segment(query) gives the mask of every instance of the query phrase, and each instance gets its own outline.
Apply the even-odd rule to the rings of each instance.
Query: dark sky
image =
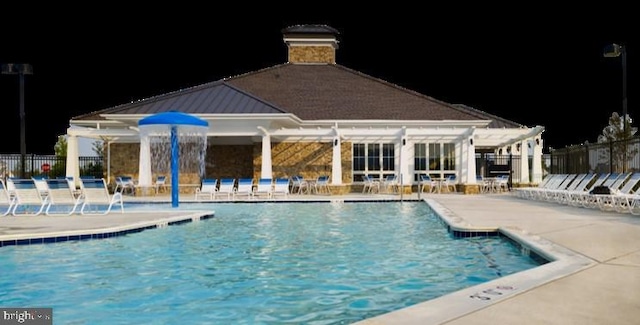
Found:
[[[336,6],[325,15],[320,12],[276,13],[287,8],[269,8],[275,15],[254,7],[250,14],[239,10],[212,10],[206,7],[173,8],[133,12],[111,8],[99,11],[103,16],[76,15],[71,8],[36,20],[2,19],[3,40],[0,44],[0,63],[30,63],[35,73],[25,77],[26,142],[28,153],[51,154],[58,135],[64,134],[71,117],[282,63],[287,59],[286,47],[282,40],[281,29],[296,24],[327,24],[341,31],[337,63],[447,102],[465,104],[528,126],[544,125],[545,146],[559,148],[588,141],[595,142],[613,111],[622,112],[622,66],[620,58],[602,58],[603,46],[614,42],[626,45],[627,57],[628,112],[633,119],[640,111],[638,104],[638,34],[633,29],[632,9],[620,7],[610,12],[596,7],[561,10],[554,8],[468,8],[464,11],[428,7],[342,13]],[[3,114],[3,139],[0,143],[0,153],[20,153],[19,77],[10,75],[0,75],[0,108]]]

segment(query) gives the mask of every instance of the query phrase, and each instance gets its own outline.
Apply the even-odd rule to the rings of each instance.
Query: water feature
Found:
[[[207,144],[206,132],[208,131],[208,122],[191,115],[174,111],[170,111],[156,114],[140,120],[138,124],[140,135],[140,152],[139,185],[150,187],[152,171],[163,173],[170,169],[171,181],[171,197],[172,207],[179,207],[179,175],[181,171],[187,171],[196,166],[200,178],[204,178],[204,161]]]

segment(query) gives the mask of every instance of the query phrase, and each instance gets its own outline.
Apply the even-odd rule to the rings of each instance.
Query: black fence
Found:
[[[635,172],[640,171],[640,138],[635,137],[630,139],[601,143],[577,145],[560,149],[552,150],[550,156],[550,171],[554,174],[606,173],[621,172]]]
[[[55,178],[61,176],[66,176],[66,157],[51,155],[44,155],[26,154],[23,161],[21,154],[0,154],[0,176],[4,179],[10,177],[29,178],[35,176],[46,176],[49,178]],[[104,167],[103,157],[91,156],[81,156],[79,160],[80,176],[85,176],[104,177]]]

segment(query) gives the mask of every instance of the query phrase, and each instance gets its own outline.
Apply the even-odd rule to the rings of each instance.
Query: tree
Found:
[[[97,156],[102,157],[103,157],[104,153],[104,142],[100,140],[97,140],[92,143],[92,149],[96,154]]]
[[[602,134],[598,136],[597,143],[610,143],[612,162],[617,170],[627,171],[628,157],[633,157],[638,153],[638,149],[634,146],[629,147],[626,140],[627,140],[633,137],[637,131],[637,128],[631,125],[632,121],[628,114],[625,119],[626,129],[621,117],[617,112],[613,112],[609,120],[609,124],[603,129]]]
[[[67,140],[65,135],[59,135],[56,143],[54,146],[54,151],[56,156],[61,157],[66,157],[67,155]]]

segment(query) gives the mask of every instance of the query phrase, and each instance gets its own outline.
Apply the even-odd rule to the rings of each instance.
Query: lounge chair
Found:
[[[76,212],[77,209],[80,205],[83,198],[80,196],[76,197],[74,193],[75,189],[75,183],[73,189],[71,188],[67,179],[46,179],[47,189],[48,193],[45,212],[46,215],[59,214],[65,214],[70,215]]]
[[[215,193],[218,189],[217,188],[217,179],[206,178],[203,179],[199,188],[196,188],[195,195],[195,200],[200,200],[204,199],[213,200],[215,195]]]
[[[15,199],[12,211],[12,214],[16,216],[21,215],[39,215],[44,212],[44,210],[47,204],[47,198],[42,196],[40,189],[36,185],[35,181],[32,179],[8,179],[8,182],[14,190]]]
[[[109,213],[115,205],[119,205],[122,213],[124,213],[123,200],[121,192],[116,192],[111,196],[109,192],[105,180],[101,178],[95,179],[81,179],[83,191],[82,196],[82,203],[80,211],[82,215],[93,214],[99,214],[104,215]]]
[[[628,174],[616,173],[611,173],[607,179],[601,184],[596,186],[607,187],[611,189],[615,188],[617,189],[622,182],[628,177]],[[587,208],[597,208],[598,204],[597,202],[598,198],[598,194],[591,194],[589,190],[585,194],[581,195],[580,200],[580,206]],[[622,181],[619,179],[624,178]],[[594,185],[591,189],[595,188]]]
[[[235,200],[239,197],[244,196],[248,199],[254,198],[253,197],[253,179],[251,178],[241,178],[237,180],[237,186],[233,194],[233,199]]]
[[[8,191],[4,182],[1,178],[0,181],[0,207],[2,214],[0,215],[5,216],[12,212],[11,211],[13,207],[14,203],[14,199]]]
[[[225,195],[227,200],[231,200],[233,196],[235,188],[235,179],[233,178],[221,178],[219,183],[219,187],[217,191],[214,193],[214,199],[218,199],[218,197],[222,198]]]
[[[276,199],[276,196],[282,196],[287,199],[289,192],[289,188],[290,182],[288,178],[276,178],[274,182],[273,189],[271,194],[272,198]]]
[[[48,188],[46,183],[47,177],[45,176],[33,176],[35,177],[31,177],[34,181],[37,188],[40,192],[40,193],[43,198],[47,196],[48,194]]]
[[[610,194],[601,194],[596,196],[596,202],[599,209],[603,211],[631,212],[629,208],[637,204],[636,202],[640,197],[631,193],[640,185],[640,172],[636,172],[631,174],[622,187],[616,190],[612,190]]]
[[[273,180],[270,178],[260,178],[256,187],[253,192],[253,198],[258,197],[264,195],[269,199],[272,198],[273,186]]]

